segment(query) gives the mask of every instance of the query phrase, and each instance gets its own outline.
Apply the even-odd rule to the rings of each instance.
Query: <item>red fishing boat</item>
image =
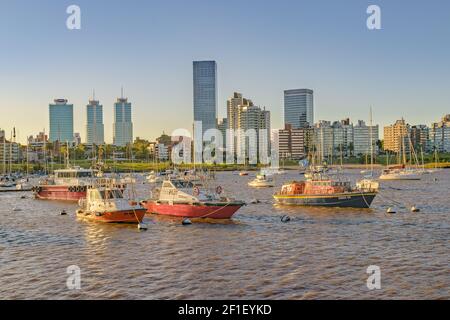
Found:
[[[99,171],[91,169],[84,169],[77,167],[73,167],[60,170],[55,170],[54,175],[39,182],[39,184],[33,187],[32,190],[36,199],[58,200],[73,201],[78,201],[78,200],[86,197],[88,187],[93,185],[93,183],[102,184],[108,183],[115,180],[112,179],[99,177]],[[124,189],[126,185],[122,183],[114,184],[119,188]]]
[[[219,186],[212,192],[203,187],[195,186],[192,182],[184,180],[167,180],[162,183],[161,189],[157,189],[154,193],[152,199],[147,201],[143,201],[142,205],[146,208],[148,213],[189,218],[229,219],[246,203],[222,196],[222,188]]]
[[[87,191],[86,199],[79,200],[80,209],[76,210],[77,217],[91,221],[111,223],[141,223],[147,210],[144,208],[134,200],[128,200],[124,198],[123,193],[118,187],[105,187],[89,187]]]

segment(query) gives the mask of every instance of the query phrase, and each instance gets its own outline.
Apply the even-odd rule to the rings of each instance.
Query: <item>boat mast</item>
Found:
[[[373,137],[373,130],[372,132],[373,126],[372,108],[371,106],[370,109],[370,125],[369,130],[370,140],[370,144],[371,162],[371,176],[373,176],[374,155]]]

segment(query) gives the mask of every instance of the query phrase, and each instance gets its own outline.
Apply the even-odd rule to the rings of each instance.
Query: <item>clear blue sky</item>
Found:
[[[340,1],[262,0],[166,0],[156,1],[70,0],[0,0],[0,127],[9,130],[15,125],[22,141],[29,135],[48,127],[48,103],[58,97],[68,98],[75,106],[75,130],[85,136],[85,106],[94,88],[105,109],[105,132],[107,143],[112,140],[112,105],[122,86],[133,105],[135,136],[153,139],[164,130],[169,133],[176,128],[190,128],[192,120],[192,60],[213,59],[218,62],[219,116],[225,116],[226,99],[235,91],[241,92],[258,104],[272,110],[272,128],[282,127],[283,89],[310,88],[315,90],[315,119],[335,120],[349,117],[354,121],[368,118],[369,105],[373,105],[375,122],[384,125],[404,116],[408,122],[429,124],[450,111],[450,0],[413,1],[345,0]],[[366,9],[369,4],[378,4],[382,11],[382,30],[370,31],[366,28]],[[66,30],[66,7],[71,4],[80,5],[82,12],[82,30]]]

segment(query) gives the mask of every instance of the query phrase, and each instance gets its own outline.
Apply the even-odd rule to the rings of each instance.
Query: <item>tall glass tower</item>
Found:
[[[203,134],[207,129],[217,128],[217,66],[215,61],[193,61],[193,94],[194,116],[194,121],[201,121]]]
[[[133,142],[133,129],[131,108],[131,104],[126,97],[125,99],[122,93],[122,97],[117,99],[117,101],[114,105],[114,113],[113,136],[113,144],[117,146],[125,146]]]
[[[99,145],[104,144],[104,135],[103,112],[103,106],[99,104],[99,101],[93,98],[86,107],[87,122],[86,129],[86,144],[94,144]]]
[[[314,123],[314,109],[313,90],[307,89],[295,89],[291,90],[284,90],[284,117],[285,125],[287,124],[291,125],[293,129],[304,128],[308,123],[311,127]]]
[[[53,142],[57,141],[62,142],[73,142],[74,136],[73,113],[73,104],[67,104],[68,100],[64,99],[55,99],[53,104],[49,104],[49,122],[50,126],[49,141]]]

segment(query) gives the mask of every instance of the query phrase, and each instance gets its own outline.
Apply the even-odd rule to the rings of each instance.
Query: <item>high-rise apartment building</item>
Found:
[[[307,131],[309,129],[305,128],[293,129],[291,125],[286,124],[284,129],[280,129],[277,134],[278,140],[278,154],[280,159],[288,159],[299,160],[305,157],[305,146]]]
[[[395,124],[388,126],[384,126],[384,150],[392,152],[409,152],[409,124],[406,123],[404,119],[396,120]]]
[[[378,153],[378,149],[377,142],[379,138],[379,126],[377,125],[368,126],[364,121],[358,120],[357,124],[353,126],[353,146],[352,155],[369,155],[373,151],[374,155]]]
[[[245,107],[253,106],[253,102],[249,99],[243,98],[243,94],[235,92],[232,97],[227,100],[227,115],[228,129],[230,129],[229,134],[226,139],[227,141],[227,147],[229,148],[230,152],[237,153],[237,147],[238,143],[237,141],[238,137],[234,134],[236,130],[240,128],[239,121],[239,116],[240,110]]]
[[[450,152],[450,114],[444,116],[440,122],[434,123],[431,126],[429,135],[430,141],[430,151],[436,150],[439,152]]]
[[[243,155],[250,160],[251,163],[262,162],[266,162],[268,159],[261,159],[260,156],[265,155],[270,156],[270,138],[271,134],[270,117],[270,112],[257,106],[251,105],[253,106],[244,106],[239,109],[238,118],[238,133],[237,146],[238,154]]]

